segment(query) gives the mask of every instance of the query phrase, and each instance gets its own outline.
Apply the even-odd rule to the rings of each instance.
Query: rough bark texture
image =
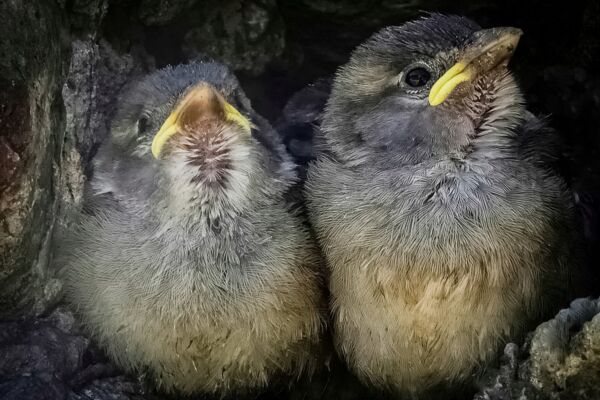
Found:
[[[116,371],[80,332],[70,313],[55,306],[60,300],[61,285],[51,267],[51,238],[56,229],[69,229],[70,217],[79,206],[90,159],[106,134],[120,88],[137,77],[156,68],[193,59],[215,59],[230,65],[237,73],[255,108],[273,121],[299,163],[305,165],[314,155],[313,131],[328,95],[331,75],[347,59],[350,51],[378,28],[417,17],[422,9],[468,15],[484,26],[516,25],[526,32],[512,65],[532,107],[537,113],[552,114],[551,123],[561,131],[569,161],[564,166],[580,207],[592,275],[599,275],[597,263],[600,246],[600,135],[600,3],[592,0],[573,2],[566,8],[564,2],[500,0],[478,2],[427,0],[398,1],[384,0],[339,1],[321,0],[280,1],[274,0],[48,0],[32,1],[4,0],[0,2],[0,322],[0,359],[0,399],[154,399],[137,380]],[[477,399],[600,399],[600,322],[597,302],[581,300],[535,331],[525,345],[508,344],[501,365],[488,371]],[[331,376],[321,378],[285,395],[289,398],[365,398],[365,390],[340,369]]]

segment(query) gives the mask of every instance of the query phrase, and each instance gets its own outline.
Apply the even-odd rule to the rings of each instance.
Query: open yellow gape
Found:
[[[245,134],[250,134],[253,124],[234,107],[226,101],[220,93],[215,88],[208,84],[203,82],[193,87],[183,98],[178,104],[175,109],[164,122],[157,134],[154,137],[151,148],[153,156],[158,159],[165,144],[176,133],[184,131],[184,127],[191,125],[195,122],[205,119],[218,119],[227,121],[241,126]]]

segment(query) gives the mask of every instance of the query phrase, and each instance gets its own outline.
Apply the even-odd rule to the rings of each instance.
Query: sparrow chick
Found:
[[[435,15],[380,31],[354,51],[349,62],[338,71],[321,125],[325,152],[309,169],[307,188],[310,216],[329,265],[336,347],[353,371],[366,382],[413,396],[464,381],[481,365],[491,360],[509,338],[515,339],[534,321],[556,306],[567,286],[568,266],[572,260],[572,199],[556,172],[553,132],[526,110],[520,89],[506,66],[522,32],[514,28],[483,29],[463,17]]]
[[[115,362],[125,370],[148,373],[162,390],[186,394],[201,392],[227,395],[261,388],[279,376],[296,376],[315,367],[315,349],[323,329],[323,302],[318,251],[301,219],[283,197],[295,182],[294,166],[272,128],[252,110],[235,77],[223,65],[207,63],[183,65],[155,72],[128,89],[121,98],[108,140],[101,146],[94,162],[94,175],[87,189],[84,212],[62,246],[67,298],[78,311],[89,331]]]

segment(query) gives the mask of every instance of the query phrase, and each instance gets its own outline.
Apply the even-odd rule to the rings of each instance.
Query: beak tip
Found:
[[[507,28],[507,30],[506,35],[515,47],[518,43],[520,39],[523,34],[522,30],[518,28]]]
[[[429,105],[434,107],[440,104],[441,102],[436,100],[436,99],[430,96],[429,95],[428,101]]]
[[[158,146],[154,146],[154,142],[153,145],[151,149],[152,156],[156,159],[159,159],[160,153],[160,148],[159,150]]]
[[[516,36],[522,36],[524,33],[522,29],[518,28],[516,28],[512,27],[508,29],[510,29],[510,33]]]
[[[496,40],[494,41],[500,42],[504,42],[506,46],[511,47],[513,51],[517,46],[523,33],[521,29],[513,27],[503,27],[501,28],[496,28]]]

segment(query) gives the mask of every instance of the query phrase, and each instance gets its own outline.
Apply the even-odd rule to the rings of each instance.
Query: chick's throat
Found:
[[[253,126],[249,119],[240,113],[235,107],[228,103],[218,91],[210,85],[205,83],[200,83],[192,88],[183,98],[178,104],[174,111],[168,116],[153,139],[151,149],[153,155],[156,159],[160,158],[163,149],[166,143],[177,133],[184,133],[187,126],[197,125],[199,122],[210,119],[223,121],[240,126],[243,134],[250,135]]]

